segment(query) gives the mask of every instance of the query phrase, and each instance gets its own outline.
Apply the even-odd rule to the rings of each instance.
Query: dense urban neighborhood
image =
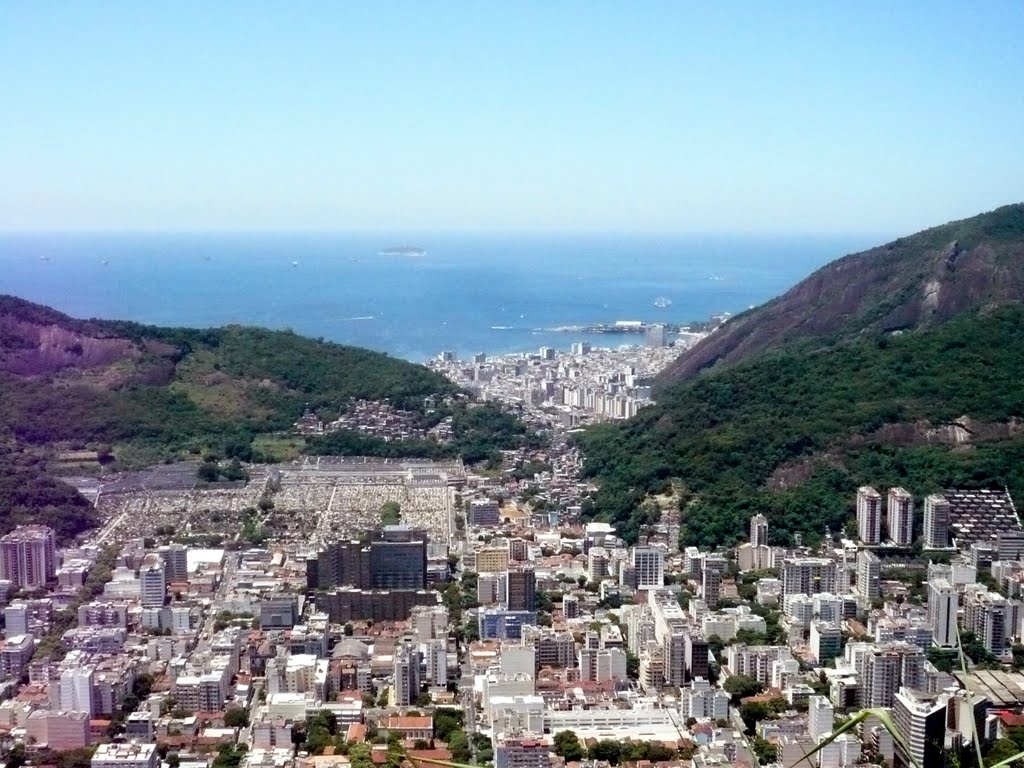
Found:
[[[457,384],[517,414],[541,438],[471,467],[460,460],[308,456],[281,464],[232,464],[223,459],[65,478],[94,505],[103,526],[77,540],[61,541],[47,525],[21,525],[0,539],[0,587],[5,604],[0,721],[9,762],[109,768],[272,768],[467,763],[505,768],[624,765],[933,766],[952,756],[971,761],[975,736],[989,754],[1011,755],[1024,734],[1024,600],[1024,530],[1006,489],[944,489],[920,499],[899,487],[858,489],[847,528],[781,543],[763,514],[753,514],[737,548],[680,547],[680,502],[672,493],[646,499],[645,522],[635,537],[587,516],[593,492],[574,433],[589,422],[626,418],[651,401],[650,380],[679,353],[656,331],[640,346],[538,353],[459,361],[446,353],[431,364]],[[382,401],[361,400],[328,423],[310,410],[295,425],[296,436],[354,431],[383,440],[450,440],[450,419],[424,431],[415,415]]]

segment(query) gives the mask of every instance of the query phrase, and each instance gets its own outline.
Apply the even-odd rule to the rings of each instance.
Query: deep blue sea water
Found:
[[[373,348],[420,362],[446,348],[464,357],[479,351],[494,353],[531,350],[543,345],[565,348],[584,337],[542,329],[628,320],[684,322],[726,311],[734,313],[778,295],[821,264],[878,242],[872,237],[743,237],[589,234],[428,232],[391,237],[378,233],[0,233],[0,291],[54,307],[73,316],[115,318],[162,325],[207,326],[233,323],[292,329],[305,335]],[[379,250],[404,242],[426,248],[424,258],[381,256]],[[636,341],[638,337],[601,335],[589,339],[602,347]],[[652,303],[660,296],[672,300],[662,309]]]

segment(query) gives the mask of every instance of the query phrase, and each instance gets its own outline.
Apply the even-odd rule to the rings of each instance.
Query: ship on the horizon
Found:
[[[386,248],[377,253],[381,256],[394,256],[417,257],[421,257],[426,255],[427,251],[422,248],[403,244],[403,245]]]

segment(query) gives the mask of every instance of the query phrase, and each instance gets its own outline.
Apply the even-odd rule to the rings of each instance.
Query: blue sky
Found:
[[[563,3],[325,2],[4,2],[0,6],[0,228],[570,228],[699,232],[902,233],[1024,199],[1024,2],[1007,2]]]

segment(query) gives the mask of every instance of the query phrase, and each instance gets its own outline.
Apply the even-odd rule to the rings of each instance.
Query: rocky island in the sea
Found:
[[[419,247],[404,245],[382,249],[379,253],[380,256],[394,256],[421,257],[426,255],[426,250]]]

